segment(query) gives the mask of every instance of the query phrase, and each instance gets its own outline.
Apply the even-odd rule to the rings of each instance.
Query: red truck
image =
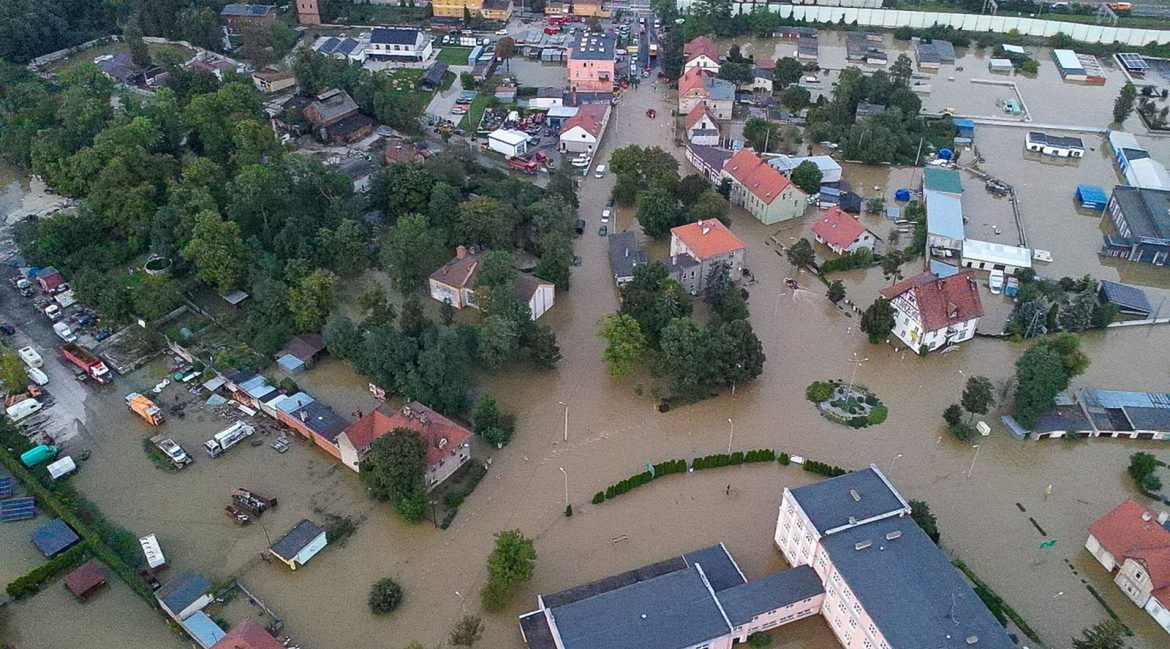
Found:
[[[517,170],[527,174],[534,175],[537,173],[538,165],[537,161],[518,157],[508,158],[507,162],[510,166]]]
[[[112,376],[106,365],[90,351],[75,343],[64,344],[59,349],[61,356],[85,372],[91,378],[102,384],[108,383],[112,380]]]

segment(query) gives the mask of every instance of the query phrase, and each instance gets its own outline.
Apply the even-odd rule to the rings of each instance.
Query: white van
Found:
[[[34,399],[30,398],[10,406],[6,409],[6,413],[12,421],[17,422],[28,417],[42,408],[42,404]]]
[[[76,341],[77,337],[72,331],[68,323],[62,322],[58,322],[53,325],[54,332],[63,340],[68,343],[72,343]]]
[[[606,169],[606,165],[602,164],[597,166],[595,170],[595,178],[599,179],[604,177]]]
[[[39,369],[34,367],[30,367],[26,369],[26,373],[30,379],[37,385],[43,387],[49,383],[49,378],[46,373]]]
[[[26,346],[18,350],[18,354],[23,362],[29,367],[34,368],[38,368],[43,366],[43,360],[37,351],[30,346]]]

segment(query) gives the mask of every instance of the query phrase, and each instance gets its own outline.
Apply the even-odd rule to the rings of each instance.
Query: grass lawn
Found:
[[[455,65],[466,66],[468,57],[474,48],[459,46],[442,45],[435,59],[445,62],[449,65]]]
[[[128,51],[126,44],[119,42],[112,42],[79,52],[48,64],[43,68],[47,71],[55,71],[63,69],[75,63],[83,61],[91,62],[94,58],[105,55],[113,55]],[[195,51],[179,45],[169,44],[148,44],[148,49],[153,56],[163,51],[177,52],[186,61],[195,55]]]
[[[393,92],[398,93],[415,93],[415,85],[418,79],[424,74],[424,70],[411,68],[401,68],[390,71],[389,75],[392,80]]]
[[[459,127],[469,132],[473,129],[477,128],[487,107],[492,99],[492,95],[479,94],[472,102],[469,107],[468,113],[464,115],[459,123]]]

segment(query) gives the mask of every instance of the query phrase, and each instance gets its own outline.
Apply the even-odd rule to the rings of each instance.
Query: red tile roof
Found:
[[[713,74],[700,68],[691,68],[685,72],[679,80],[679,87],[678,92],[680,97],[697,88],[706,92],[705,81],[706,78],[714,76]]]
[[[251,620],[245,620],[232,629],[226,636],[213,645],[211,649],[283,649],[283,645],[270,635],[262,626]]]
[[[922,325],[926,331],[934,331],[975,318],[983,315],[978,287],[973,271],[966,271],[941,279],[932,273],[928,272],[906,279],[880,291],[881,296],[891,300],[910,291],[914,294]]]
[[[790,180],[749,149],[744,148],[737,152],[724,166],[724,170],[766,204],[771,204],[785,188],[792,184]]]
[[[714,118],[708,110],[706,102],[700,101],[687,115],[685,119],[685,128],[689,130],[705,116],[707,117],[712,124],[716,123]]]
[[[578,108],[578,112],[564,123],[561,130],[562,133],[567,133],[571,128],[579,126],[592,135],[599,138],[602,133],[602,124],[608,109],[608,104],[594,104],[583,104]]]
[[[813,232],[821,239],[830,245],[839,248],[847,248],[866,232],[867,228],[859,222],[859,220],[845,213],[835,206],[827,211],[812,227]]]
[[[737,237],[720,221],[713,219],[710,219],[676,227],[671,229],[672,237],[677,237],[691,252],[692,256],[701,261],[744,248],[744,243]]]
[[[468,252],[462,257],[453,258],[431,274],[429,279],[457,288],[469,287],[480,259],[480,254]]]
[[[1119,564],[1128,558],[1140,561],[1149,573],[1154,594],[1164,603],[1170,603],[1170,530],[1157,522],[1158,513],[1130,499],[1123,502],[1089,526],[1089,532],[1105,550],[1115,557]]]
[[[68,574],[64,581],[66,588],[76,597],[84,597],[95,588],[106,582],[106,575],[101,563],[97,559],[92,559]]]
[[[718,48],[710,39],[705,36],[700,36],[684,44],[684,60],[688,62],[701,55],[705,55],[714,61],[719,63],[721,56]]]
[[[359,453],[365,451],[375,440],[397,428],[407,428],[421,434],[427,441],[426,463],[428,467],[435,465],[453,449],[464,443],[470,438],[472,433],[460,425],[418,402],[410,402],[398,410],[383,404],[349,426],[345,433],[350,442]]]
[[[776,64],[775,60],[764,58],[755,62],[754,64],[757,69],[775,70]]]

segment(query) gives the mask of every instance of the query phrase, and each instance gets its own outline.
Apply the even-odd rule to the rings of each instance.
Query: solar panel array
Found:
[[[1120,53],[1116,55],[1122,65],[1131,70],[1141,70],[1148,69],[1148,65],[1140,54],[1134,53]]]
[[[30,519],[35,517],[35,499],[31,497],[23,497],[0,501],[0,522],[10,522]]]
[[[8,498],[13,494],[14,488],[14,479],[10,476],[4,475],[0,475],[0,498]]]

